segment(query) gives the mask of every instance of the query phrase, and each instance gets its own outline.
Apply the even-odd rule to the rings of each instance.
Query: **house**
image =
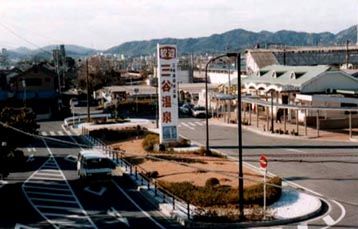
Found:
[[[51,117],[51,115],[58,111],[59,108],[57,75],[50,67],[45,64],[34,65],[25,71],[20,73],[13,76],[9,79],[9,93],[11,102],[15,106],[26,106],[31,107],[36,114],[38,119],[47,119]]]

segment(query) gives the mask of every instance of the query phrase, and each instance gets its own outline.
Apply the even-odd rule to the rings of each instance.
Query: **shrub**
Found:
[[[205,183],[205,187],[209,187],[207,188],[214,187],[220,185],[220,181],[216,178],[212,177],[212,178],[207,179]]]
[[[219,185],[213,186],[207,185],[204,187],[196,186],[191,183],[187,182],[172,183],[160,181],[160,185],[176,196],[198,207],[226,206],[231,205],[236,205],[238,202],[238,190],[229,186],[225,186]],[[245,204],[250,205],[263,205],[263,184],[257,184],[244,189],[244,200]],[[276,187],[269,185],[266,186],[266,191],[267,203],[268,205],[273,203],[279,199],[281,195],[281,184],[282,180],[278,177],[272,177],[268,182],[268,184],[273,184],[278,186]]]
[[[147,135],[146,135],[142,143],[143,148],[147,151],[153,151],[154,147],[155,144],[159,144],[159,136],[155,134],[149,134]]]
[[[127,127],[119,130],[103,129],[94,130],[90,131],[90,135],[94,137],[105,141],[109,141],[126,140],[135,137],[144,135],[145,131],[143,128],[137,127]]]
[[[148,171],[150,172],[146,172],[145,175],[146,177],[151,178],[155,178],[153,179],[158,178],[159,174],[157,171]]]

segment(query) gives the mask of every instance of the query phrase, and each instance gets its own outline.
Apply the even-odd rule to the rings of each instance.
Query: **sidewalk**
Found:
[[[352,128],[352,139],[349,138],[349,129],[335,130],[319,130],[319,135],[317,138],[317,128],[307,127],[307,135],[305,135],[305,127],[300,124],[298,126],[298,136],[292,135],[291,134],[292,131],[297,132],[297,124],[293,123],[286,122],[286,129],[288,132],[288,134],[271,133],[267,127],[267,120],[260,116],[258,124],[257,122],[256,114],[251,114],[251,125],[242,125],[243,129],[257,133],[262,135],[281,138],[300,139],[312,139],[322,141],[337,141],[342,142],[358,141],[358,128]],[[237,123],[229,123],[223,118],[211,118],[209,120],[211,124],[232,127],[237,127]],[[274,122],[274,130],[284,130],[284,123],[278,123]],[[249,121],[249,117],[247,114],[244,119]],[[272,124],[269,120],[269,126]]]

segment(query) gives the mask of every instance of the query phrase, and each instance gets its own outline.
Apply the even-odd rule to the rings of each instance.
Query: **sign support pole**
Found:
[[[264,190],[263,205],[263,217],[264,221],[266,218],[266,183],[267,169],[265,169],[264,172],[264,185],[263,183]]]

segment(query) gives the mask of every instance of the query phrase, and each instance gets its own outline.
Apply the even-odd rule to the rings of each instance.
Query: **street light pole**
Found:
[[[242,120],[241,107],[241,58],[240,53],[237,53],[236,56],[237,76],[237,90],[238,94],[237,99],[237,116],[238,122],[237,120],[238,128],[238,142],[239,172],[239,202],[240,220],[244,219],[244,199],[243,178],[242,147],[242,128],[241,124]]]
[[[208,117],[209,113],[208,108],[208,75],[207,73],[209,64],[215,61],[216,60],[226,56],[228,56],[228,54],[224,54],[213,58],[208,61],[205,67],[205,100],[206,118],[206,153],[209,152],[209,130]]]
[[[239,170],[239,176],[238,180],[239,184],[239,203],[240,219],[243,220],[244,218],[244,190],[243,186],[244,186],[243,182],[244,178],[243,175],[243,171],[242,148],[243,150],[242,143],[242,128],[241,99],[241,57],[240,53],[226,53],[228,54],[221,55],[213,58],[208,61],[205,68],[205,86],[206,94],[205,92],[206,100],[206,104],[205,102],[206,108],[206,152],[210,151],[209,150],[209,139],[208,116],[208,79],[207,70],[210,63],[214,61],[223,57],[236,57],[237,77],[237,108],[238,140],[238,154],[239,164],[238,162]]]

